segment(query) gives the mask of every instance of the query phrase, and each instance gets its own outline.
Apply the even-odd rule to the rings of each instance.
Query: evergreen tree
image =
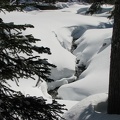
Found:
[[[20,78],[26,78],[26,79],[30,78],[35,79],[34,76],[38,76],[37,84],[36,85],[42,80],[49,81],[53,80],[49,78],[51,67],[56,67],[55,65],[51,64],[46,60],[48,59],[41,59],[39,55],[38,56],[34,56],[34,52],[36,52],[40,54],[44,53],[49,54],[51,54],[49,48],[41,46],[41,47],[36,46],[35,43],[40,40],[35,38],[31,35],[22,35],[22,31],[26,30],[27,28],[31,28],[35,27],[29,24],[21,25],[15,25],[13,22],[9,23],[5,23],[0,17],[0,120],[57,120],[61,116],[58,114],[63,112],[61,111],[66,110],[62,107],[65,105],[61,105],[54,100],[53,100],[51,104],[46,104],[46,100],[41,97],[29,96],[28,94],[27,96],[23,95],[20,91],[16,91],[11,89],[7,82],[9,80],[15,81],[17,85],[18,84],[20,84],[18,82]],[[0,11],[4,13],[4,10],[10,11],[17,10],[23,10],[23,8],[27,6],[25,5],[18,5],[19,1],[15,0],[11,0],[9,4],[9,0],[1,0],[0,3]]]
[[[86,12],[86,14],[91,14],[92,15],[96,13],[97,12],[101,11],[102,10],[101,6],[104,4],[114,4],[114,0],[93,0],[91,6],[90,7]],[[112,14],[111,14],[110,18],[114,15]],[[112,11],[112,13],[113,13],[113,12]]]

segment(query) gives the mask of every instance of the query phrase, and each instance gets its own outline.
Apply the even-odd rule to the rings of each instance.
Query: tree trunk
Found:
[[[112,38],[111,51],[111,55],[110,70],[109,86],[108,102],[108,114],[120,114],[120,0],[116,0],[115,7],[114,19],[113,34]]]

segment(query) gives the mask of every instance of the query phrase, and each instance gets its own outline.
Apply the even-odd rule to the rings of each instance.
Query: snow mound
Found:
[[[110,47],[111,39],[111,35],[112,29],[110,28],[108,29],[95,29],[86,31],[81,38],[76,41],[76,43],[78,46],[74,53],[79,61],[78,65],[82,65],[83,64],[85,65],[87,69],[80,75],[78,80],[73,83],[63,85],[58,89],[58,93],[61,98],[68,100],[81,100],[86,97],[90,95],[99,93],[103,92],[103,93],[108,91],[109,75],[110,51],[111,45]],[[97,35],[94,35],[95,34]]]
[[[106,113],[107,111],[106,112],[107,108],[107,99],[108,95],[104,93],[99,93],[101,94],[96,94],[88,97],[84,99],[74,106],[67,112],[62,116],[67,120],[120,120],[120,115],[110,115]]]

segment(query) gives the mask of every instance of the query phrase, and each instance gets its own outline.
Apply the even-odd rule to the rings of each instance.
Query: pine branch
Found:
[[[1,110],[0,113],[1,119],[10,120],[55,120],[53,119],[58,120],[59,118],[64,119],[59,115],[62,114],[66,109],[63,107],[66,105],[62,105],[58,103],[54,100],[49,104],[46,103],[46,100],[41,97],[29,96],[30,95],[25,96],[20,92],[18,92],[14,91],[7,87],[1,84],[0,85],[0,102],[1,100],[0,105]]]
[[[8,11],[9,12],[17,10],[15,11],[21,11],[22,12],[26,7],[31,6],[35,6],[38,4],[34,2],[35,3],[22,3],[21,5],[20,0],[14,0],[14,2],[11,1],[10,3],[10,0],[3,0],[5,1],[1,0],[0,3],[0,10],[1,12]]]
[[[63,110],[65,110],[64,105],[61,105],[54,101],[50,104],[47,104],[45,99],[41,97],[29,96],[30,95],[24,96],[21,92],[17,92],[13,90],[6,86],[8,85],[7,80],[12,80],[16,82],[17,85],[18,83],[20,78],[30,78],[35,79],[34,76],[36,75],[38,76],[38,80],[36,86],[42,80],[49,81],[53,80],[49,78],[51,72],[50,71],[52,67],[56,67],[56,66],[48,62],[47,59],[41,59],[39,54],[45,53],[47,54],[51,54],[50,49],[46,47],[41,46],[41,47],[33,45],[35,43],[40,40],[35,38],[30,34],[31,35],[22,35],[22,32],[28,28],[33,28],[34,26],[28,24],[22,25],[15,25],[13,22],[9,23],[4,23],[2,19],[0,17],[0,120],[57,120],[62,117],[59,115],[63,113]],[[11,5],[9,4],[9,0],[1,0],[0,3],[0,10],[4,12],[5,10],[10,11],[17,10],[21,10],[23,9],[21,5],[15,3]],[[37,52],[38,56],[34,56],[34,52]]]
[[[0,27],[0,43],[1,41],[0,49],[0,61],[1,65],[0,72],[0,79],[6,80],[10,79],[17,82],[19,78],[29,78],[36,79],[32,76],[36,75],[38,76],[38,80],[42,80],[43,79],[47,81],[51,81],[53,80],[49,78],[50,73],[50,69],[53,67],[57,67],[55,65],[48,63],[47,59],[41,59],[40,56],[34,56],[33,53],[36,52],[39,54],[45,53],[47,54],[51,54],[50,49],[42,46],[40,47],[33,45],[33,43],[35,43],[40,40],[35,38],[31,35],[27,35],[23,36],[21,32],[21,30],[23,31],[27,29],[25,28],[33,28],[34,26],[28,24],[22,25],[16,25],[13,23],[4,23],[2,19],[1,18]],[[22,56],[20,55],[23,54]]]

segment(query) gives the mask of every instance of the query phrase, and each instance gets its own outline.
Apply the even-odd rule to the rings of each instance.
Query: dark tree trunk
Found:
[[[110,70],[109,86],[108,102],[108,114],[120,114],[120,0],[116,0],[115,7],[114,21],[113,34],[112,39],[111,54]]]

